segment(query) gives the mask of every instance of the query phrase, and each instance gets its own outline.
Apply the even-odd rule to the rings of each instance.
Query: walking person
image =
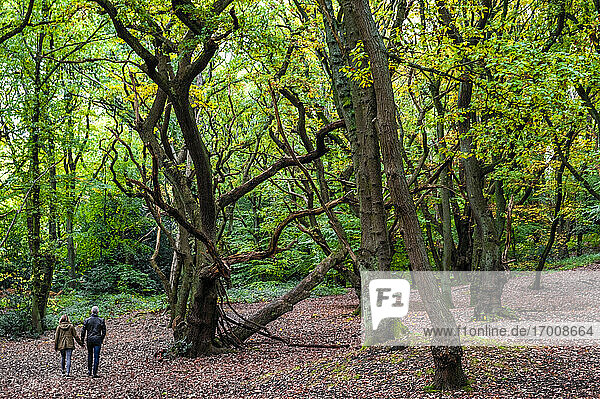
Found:
[[[74,326],[70,322],[68,315],[64,314],[61,317],[55,333],[55,350],[61,352],[61,370],[63,375],[70,378],[71,364],[71,358],[73,350],[75,347],[75,340],[79,345],[83,346],[83,341],[78,336]]]
[[[88,366],[88,376],[97,377],[100,350],[106,334],[106,328],[105,321],[99,317],[99,309],[97,306],[93,306],[91,310],[91,316],[84,321],[83,328],[81,334],[81,341],[85,341],[87,333]]]

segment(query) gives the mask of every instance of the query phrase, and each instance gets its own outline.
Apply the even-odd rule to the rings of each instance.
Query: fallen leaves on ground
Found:
[[[250,339],[244,349],[224,354],[194,359],[180,358],[171,359],[154,355],[170,346],[172,339],[165,314],[135,314],[107,321],[108,335],[101,352],[100,379],[87,378],[86,353],[81,347],[74,350],[72,377],[67,379],[60,375],[59,356],[53,351],[52,331],[35,340],[0,341],[0,398],[211,398],[438,398],[442,397],[465,398],[567,398],[600,397],[600,352],[595,347],[465,348],[465,370],[471,382],[470,389],[449,393],[429,392],[426,387],[432,383],[433,364],[428,348],[410,348],[399,350],[360,347],[360,319],[352,314],[358,304],[357,296],[347,295],[308,299],[296,306],[294,310],[269,325],[270,332],[300,344],[349,344],[343,348],[322,348],[290,347],[261,336]],[[263,304],[237,304],[236,309],[243,314],[250,314]]]

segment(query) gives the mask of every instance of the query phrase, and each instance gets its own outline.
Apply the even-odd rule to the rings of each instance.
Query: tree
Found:
[[[281,158],[260,174],[216,197],[213,171],[208,150],[198,126],[191,102],[191,88],[198,76],[208,67],[222,40],[239,27],[234,9],[230,8],[231,25],[220,22],[227,29],[221,32],[215,22],[232,1],[216,1],[210,7],[207,16],[194,9],[191,2],[173,2],[171,7],[181,25],[178,29],[161,26],[160,13],[157,20],[135,9],[133,16],[142,18],[149,30],[154,50],[149,52],[141,39],[132,34],[123,14],[109,1],[96,1],[108,15],[117,34],[145,62],[140,68],[157,86],[153,101],[145,118],[141,114],[141,104],[146,100],[139,92],[138,83],[132,74],[129,84],[134,95],[135,128],[151,157],[151,171],[146,174],[144,165],[135,161],[136,157],[130,147],[118,135],[111,148],[112,166],[117,156],[116,142],[123,145],[138,169],[140,180],[128,178],[123,186],[114,172],[114,181],[126,193],[144,198],[160,228],[167,236],[175,252],[169,278],[155,263],[154,268],[161,278],[171,306],[175,339],[185,342],[187,356],[195,356],[213,351],[220,315],[218,305],[220,278],[229,279],[229,267],[233,264],[271,256],[278,252],[277,244],[278,234],[294,217],[286,222],[275,232],[268,250],[222,257],[218,250],[217,212],[223,210],[286,167],[297,166],[302,170],[304,164],[315,161],[326,152],[325,136],[344,124],[340,122],[327,123],[316,135],[316,146],[305,155],[298,157],[288,145],[288,156]],[[172,106],[185,147],[176,152],[169,139],[169,115]],[[175,220],[179,227],[178,234],[174,235],[163,225],[161,211]],[[172,187],[172,195],[167,196],[161,188],[159,173],[163,174]],[[323,203],[321,211],[308,214],[323,212],[331,214],[328,204]],[[294,300],[299,301],[309,288],[303,290]],[[340,263],[344,256],[336,255],[334,264]],[[170,54],[177,54],[175,66]],[[286,92],[292,101],[296,102],[292,93]],[[188,30],[184,35],[178,35],[181,29]],[[154,133],[158,125],[159,137]],[[278,123],[280,134],[285,134]],[[140,30],[142,35],[148,31]],[[201,48],[200,54],[194,52]],[[191,301],[188,309],[188,297]]]

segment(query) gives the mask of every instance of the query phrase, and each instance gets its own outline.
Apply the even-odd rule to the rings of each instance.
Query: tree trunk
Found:
[[[174,337],[176,341],[184,339],[185,335],[185,330],[178,327],[179,322],[185,321],[193,276],[192,257],[188,232],[180,226],[178,226],[178,232],[176,238],[176,250],[173,256],[173,263],[171,269],[170,283],[172,293],[171,316],[171,320],[170,324],[173,329]],[[176,199],[175,203],[181,206],[181,202]]]
[[[467,383],[462,366],[463,349],[459,346],[452,346],[450,347],[432,347],[431,350],[435,367],[435,372],[433,381],[433,385],[436,389],[443,390],[451,390],[463,386]]]
[[[442,264],[442,295],[447,304],[451,307],[453,306],[450,283],[448,277],[450,272],[453,268],[453,254],[455,251],[454,240],[452,234],[452,216],[450,206],[450,192],[449,188],[452,183],[449,171],[449,165],[443,168],[440,176],[441,190],[441,205],[442,237],[443,241]],[[440,99],[439,90],[439,81],[431,83],[431,94],[437,116],[436,131],[436,135],[439,142],[440,153],[445,154],[446,145],[445,138],[444,119],[445,111]]]
[[[67,266],[69,271],[70,283],[71,288],[75,288],[76,284],[76,278],[75,261],[76,255],[73,234],[74,211],[70,207],[66,210],[65,223],[66,244],[67,248]]]
[[[31,320],[33,330],[39,333],[43,332],[42,320],[45,314],[48,293],[43,291],[47,285],[45,279],[45,265],[40,252],[41,246],[41,200],[40,196],[41,190],[40,176],[41,120],[41,98],[43,94],[41,84],[41,71],[45,33],[43,29],[38,36],[36,53],[34,57],[35,64],[34,79],[34,98],[31,105],[32,110],[29,147],[30,145],[30,164],[29,171],[30,181],[32,185],[27,212],[28,239],[31,263],[32,287],[32,315]]]
[[[74,139],[74,130],[72,113],[75,106],[72,93],[68,92],[65,96],[68,119],[67,125],[68,143],[65,166],[66,181],[65,188],[65,195],[66,199],[65,210],[65,227],[67,254],[67,267],[69,271],[70,285],[73,290],[76,286],[76,252],[74,239],[73,235],[74,231],[74,222],[76,205],[77,201],[75,193],[76,187],[76,173],[77,165],[81,152],[75,157],[73,153]],[[86,120],[86,129],[89,135],[90,127],[89,111]],[[83,152],[83,147],[79,150]]]
[[[44,327],[43,320],[46,315],[47,303],[52,282],[54,267],[56,260],[52,254],[48,254],[41,257],[37,268],[32,276],[32,325],[35,331],[39,333],[43,332]]]
[[[333,252],[319,263],[299,284],[290,291],[281,297],[273,300],[267,304],[256,313],[245,321],[231,333],[240,341],[244,341],[269,323],[284,314],[292,310],[295,304],[309,297],[312,290],[321,283],[324,277],[331,268],[343,262],[347,254],[345,249],[342,245],[339,249]]]
[[[396,117],[396,109],[386,49],[376,26],[367,0],[351,0],[351,11],[370,61],[373,82],[377,103],[377,128],[382,150],[384,167],[393,203],[398,214],[409,259],[414,271],[426,271],[431,270],[426,248],[413,199],[410,193],[401,159],[401,145],[399,141]],[[458,388],[466,384],[466,377],[462,368],[462,348],[452,345],[432,349],[436,370],[434,380],[436,388],[445,389]],[[441,294],[432,279],[425,273],[413,273],[414,281],[419,291],[432,324],[437,326],[456,327],[454,318],[443,302]]]
[[[457,233],[458,243],[454,255],[455,259],[454,262],[457,271],[468,271],[473,270],[473,241],[474,235],[473,222],[470,208],[467,202],[464,206],[463,212],[461,213],[458,204],[452,204],[454,225]]]
[[[217,306],[218,297],[217,284],[217,279],[211,278],[199,278],[197,284],[195,284],[195,291],[193,295],[187,320],[187,331],[185,340],[187,344],[185,355],[189,357],[196,357],[200,355],[211,353],[213,350],[213,342],[215,338],[217,323],[219,316]]]
[[[332,86],[338,111],[345,121],[352,152],[352,160],[359,201],[359,216],[361,228],[361,247],[357,254],[360,269],[369,270],[389,270],[391,266],[392,249],[387,230],[387,214],[384,207],[380,152],[374,119],[376,115],[376,102],[373,87],[362,88],[358,83],[352,81],[340,70],[347,65],[352,65],[348,58],[344,59],[343,54],[355,48],[360,38],[351,14],[345,13],[344,30],[343,34],[336,21],[331,0],[325,0],[325,29],[329,55],[330,68],[332,75]],[[344,11],[349,8],[348,0],[340,2]],[[345,38],[345,43],[339,43],[335,37]],[[347,47],[340,50],[340,45]]]
[[[554,212],[553,217],[553,221],[551,225],[548,240],[541,255],[536,268],[536,275],[533,283],[530,289],[537,290],[541,289],[541,274],[545,266],[545,264],[555,241],[557,229],[561,218],[560,213],[563,201],[563,178],[565,166],[566,166],[564,161],[556,172],[556,190]],[[568,143],[565,157],[568,157],[568,147],[570,144]]]
[[[497,229],[499,222],[494,217],[483,192],[484,175],[479,161],[475,155],[475,148],[470,130],[470,121],[473,115],[466,109],[470,108],[473,85],[469,77],[465,76],[459,87],[457,106],[463,117],[457,122],[461,152],[464,154],[461,158],[464,168],[465,184],[469,202],[477,227],[477,232],[480,246],[476,249],[480,250],[478,261],[479,268],[483,273],[478,273],[476,282],[471,288],[471,293],[476,297],[471,300],[475,304],[474,315],[476,320],[480,320],[494,318],[502,312],[501,305],[501,297],[506,278],[499,272],[504,270],[501,260],[502,251],[501,234]]]

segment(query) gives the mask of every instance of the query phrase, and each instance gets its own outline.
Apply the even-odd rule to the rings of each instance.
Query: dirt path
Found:
[[[169,345],[171,337],[164,317],[153,313],[108,320],[109,335],[101,353],[100,379],[87,378],[84,353],[80,348],[74,352],[72,378],[66,379],[59,374],[58,356],[54,353],[50,333],[38,340],[0,341],[0,398],[316,398],[379,398],[446,397],[439,393],[430,393],[423,388],[431,383],[433,368],[427,348],[410,348],[399,352],[385,349],[361,349],[359,319],[350,315],[357,304],[356,296],[349,295],[308,299],[270,326],[271,331],[300,343],[336,343],[349,344],[350,348],[324,349],[290,347],[260,338],[251,341],[246,349],[234,353],[196,359],[166,359],[153,357],[155,353]],[[470,348],[465,349],[465,365],[468,376],[473,381],[471,390],[457,392],[448,397],[559,398],[577,398],[600,397],[600,351],[596,348],[553,348],[520,349]],[[241,312],[249,312],[261,305],[237,305]]]

